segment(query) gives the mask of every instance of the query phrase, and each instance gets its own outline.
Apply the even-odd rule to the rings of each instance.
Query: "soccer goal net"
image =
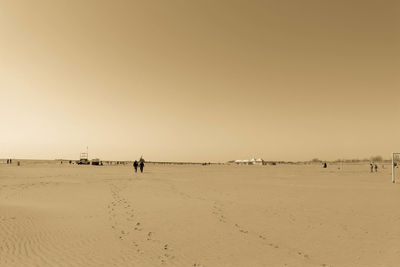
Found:
[[[395,183],[397,179],[398,181],[400,177],[400,152],[393,152],[392,155],[392,182]]]

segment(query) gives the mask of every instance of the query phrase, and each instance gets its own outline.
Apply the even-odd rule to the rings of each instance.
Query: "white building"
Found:
[[[255,158],[248,160],[237,160],[233,161],[237,164],[248,165],[264,165],[264,160],[260,158],[257,159]]]
[[[260,158],[259,158],[257,159],[256,159],[254,164],[260,165],[264,165],[264,160]]]

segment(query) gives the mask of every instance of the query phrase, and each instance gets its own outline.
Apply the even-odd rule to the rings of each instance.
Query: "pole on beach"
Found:
[[[395,179],[394,172],[395,171],[394,164],[394,157],[395,153],[393,151],[392,153],[392,183],[395,183]]]

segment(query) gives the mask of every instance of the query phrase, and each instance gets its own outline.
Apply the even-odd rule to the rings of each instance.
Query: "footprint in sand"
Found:
[[[279,248],[279,246],[272,243],[268,244],[268,245],[274,248]]]
[[[250,232],[246,230],[245,230],[237,224],[235,224],[235,227],[238,228],[239,232],[247,234],[248,233]]]
[[[299,255],[307,259],[309,259],[309,256],[308,255],[303,253],[299,251],[298,254]]]
[[[152,235],[153,233],[152,232],[148,232],[147,236],[147,240],[152,240]]]
[[[226,218],[222,213],[222,209],[214,205],[213,208],[213,209],[212,213],[217,217],[220,222],[225,223],[226,223]]]

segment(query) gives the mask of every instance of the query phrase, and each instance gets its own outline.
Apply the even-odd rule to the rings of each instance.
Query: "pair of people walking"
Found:
[[[378,170],[378,165],[373,163],[374,162],[370,163],[370,171],[373,172],[375,168],[375,172],[379,171]]]
[[[140,172],[143,173],[144,166],[144,162],[145,162],[143,158],[141,157],[139,161],[139,162],[135,160],[133,164],[135,171],[136,173],[137,171],[138,166],[140,168]]]

